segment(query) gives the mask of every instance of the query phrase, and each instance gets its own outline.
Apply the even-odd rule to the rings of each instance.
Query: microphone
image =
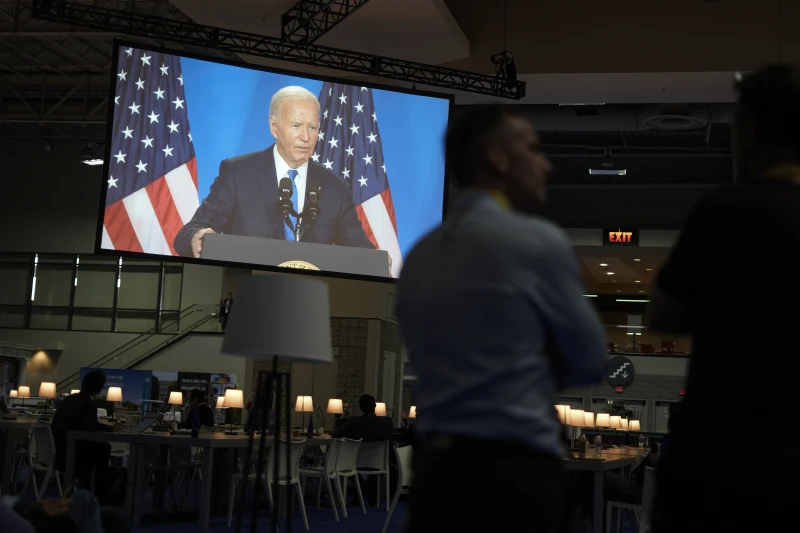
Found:
[[[309,181],[307,185],[307,195],[304,212],[299,216],[302,221],[302,229],[300,232],[301,236],[308,230],[312,228],[316,219],[320,213],[319,198],[321,192],[321,188],[317,182],[313,181]]]
[[[293,190],[292,181],[288,178],[282,178],[279,182],[279,202],[282,212],[283,219],[293,232],[295,232],[295,226],[289,216],[290,215],[297,217],[298,215],[294,208],[291,198]]]

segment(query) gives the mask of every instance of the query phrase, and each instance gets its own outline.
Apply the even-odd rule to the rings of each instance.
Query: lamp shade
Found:
[[[225,391],[224,402],[224,406],[227,408],[243,408],[244,406],[243,391],[239,389],[234,389],[230,388]]]
[[[171,391],[168,400],[168,405],[183,405],[183,396],[181,391]]]
[[[15,389],[11,390],[10,389],[9,396],[11,398],[19,397],[18,396],[18,391]]]
[[[221,409],[224,408],[224,396],[218,396],[216,402],[216,407],[217,409]]]
[[[298,396],[296,401],[296,405],[295,412],[313,412],[313,400],[311,396]]]
[[[122,392],[121,387],[109,387],[107,392],[106,401],[113,402],[119,402],[123,401],[122,398]]]
[[[556,410],[558,414],[559,422],[563,425],[567,423],[566,416],[566,406],[564,405],[558,404],[560,405],[555,405]]]
[[[328,285],[322,281],[302,276],[276,275],[257,275],[242,278],[238,284],[236,304],[232,306],[221,351],[226,354],[265,359],[276,357],[289,362],[332,363]]]
[[[378,416],[386,416],[387,414],[386,408],[386,404],[382,402],[377,402],[376,405],[375,414]]]
[[[416,406],[411,406],[409,413],[409,418],[412,419],[416,419],[417,417],[417,415]]]
[[[571,426],[576,427],[585,427],[585,414],[583,410],[577,409],[571,409],[570,414]]]
[[[610,416],[609,421],[609,426],[607,427],[614,429],[619,429],[621,428],[620,419],[622,417],[614,415],[616,416]]]
[[[340,399],[329,399],[327,409],[327,413],[332,414],[343,414],[343,401]]]
[[[42,382],[40,385],[38,396],[42,398],[55,399],[56,397],[56,384],[52,382]]]
[[[622,418],[620,419],[621,429],[627,431],[629,428],[629,421],[626,419]]]
[[[629,424],[629,429],[632,431],[640,431],[641,429],[639,420],[631,420]]]
[[[566,404],[564,408],[565,410],[565,424],[567,425],[571,425],[571,406],[567,405]]]
[[[595,426],[598,427],[610,427],[610,415],[607,413],[599,413],[596,415]]]
[[[595,427],[595,417],[593,412],[586,412],[584,413],[585,419],[585,426],[583,427],[591,428]]]
[[[80,390],[78,389],[73,389],[70,391],[70,395],[80,394]]]
[[[17,394],[19,398],[29,398],[31,397],[30,392],[30,387],[28,386],[19,386],[17,390]]]

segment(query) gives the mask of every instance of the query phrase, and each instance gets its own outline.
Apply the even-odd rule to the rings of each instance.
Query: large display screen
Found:
[[[441,222],[445,190],[443,137],[453,99],[446,95],[392,90],[192,58],[169,51],[146,49],[134,44],[116,43],[113,102],[110,106],[101,222],[98,232],[98,250],[315,270],[362,276],[399,277],[404,257],[419,238]]]

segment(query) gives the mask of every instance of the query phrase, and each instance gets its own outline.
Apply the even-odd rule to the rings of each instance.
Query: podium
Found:
[[[204,234],[201,258],[210,260],[236,262],[260,265],[281,266],[291,268],[327,271],[370,276],[389,277],[388,252],[381,250],[300,242],[222,234]]]

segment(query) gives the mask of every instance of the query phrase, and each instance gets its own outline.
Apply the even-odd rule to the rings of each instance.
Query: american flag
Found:
[[[114,115],[105,210],[101,246],[106,249],[133,251],[165,255],[176,255],[173,245],[176,234],[191,219],[199,205],[196,162],[189,125],[180,57],[130,48],[120,48],[114,106]]]
[[[318,140],[312,159],[333,172],[350,185],[357,213],[368,238],[376,248],[387,251],[392,259],[392,277],[398,277],[403,262],[397,236],[397,227],[394,207],[389,184],[372,92],[370,88],[325,82],[322,87],[319,99],[322,111],[321,124]]]

